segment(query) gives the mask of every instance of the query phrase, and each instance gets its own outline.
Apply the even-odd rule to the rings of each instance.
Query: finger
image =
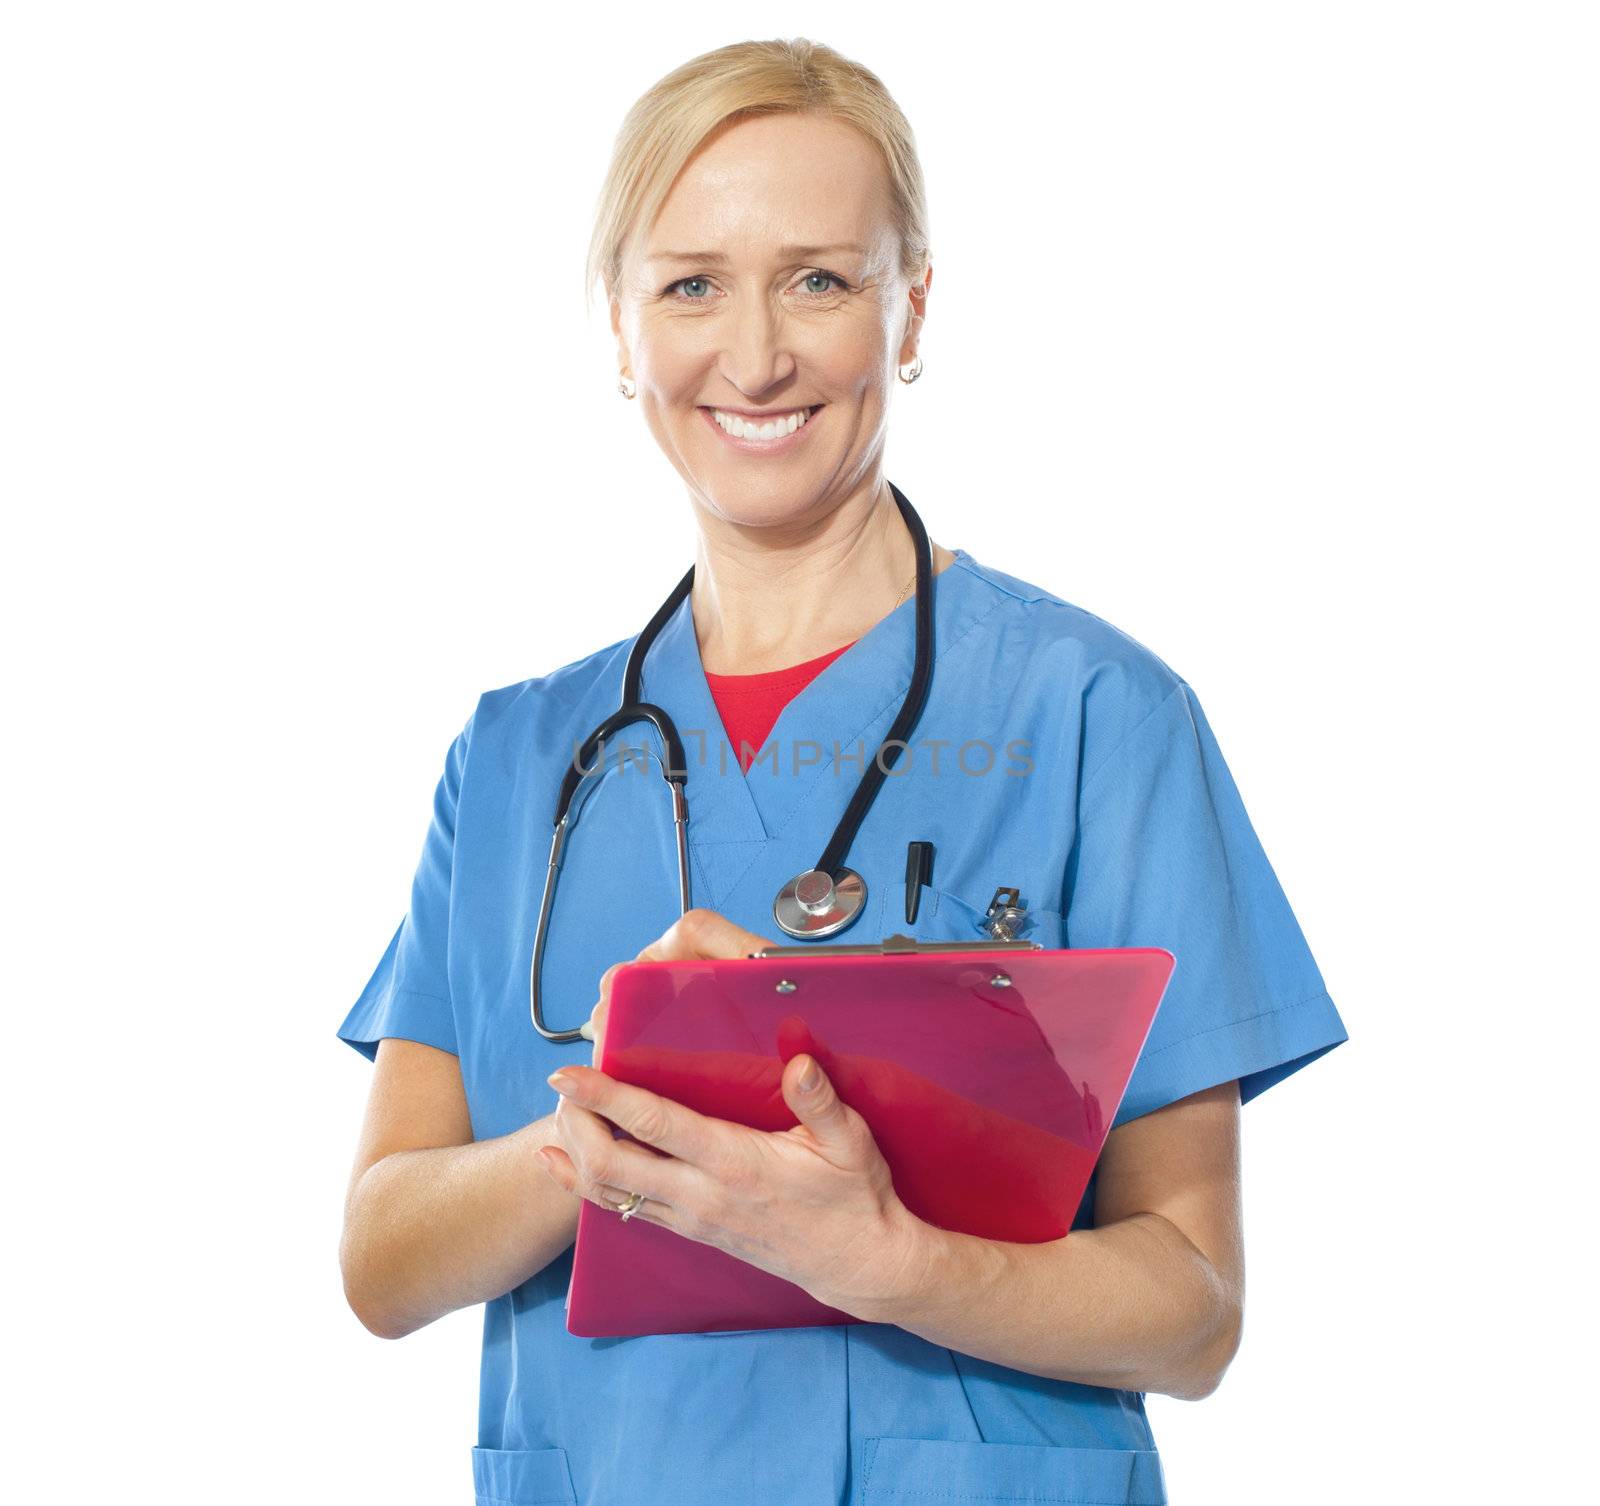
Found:
[[[620,961],[609,965],[601,975],[599,987],[599,997],[588,1019],[579,1029],[584,1038],[596,1043],[595,1060],[599,1058],[599,1043],[603,1040],[605,1019],[609,1008],[610,993],[614,977],[618,970],[628,964]]]
[[[619,1203],[626,1200],[629,1194],[610,1184],[600,1184],[584,1181],[570,1155],[560,1147],[548,1145],[541,1148],[535,1155],[539,1162],[564,1189],[580,1196],[586,1196],[605,1205],[608,1199]]]
[[[537,1154],[537,1158],[551,1176],[564,1190],[594,1203],[607,1211],[621,1213],[633,1194],[610,1184],[584,1183],[570,1158],[559,1147],[545,1146]],[[668,1205],[646,1197],[635,1208],[630,1216],[676,1228],[673,1211]]]
[[[735,924],[717,912],[703,907],[687,910],[660,938],[641,950],[634,961],[653,961],[738,958],[773,944],[770,940]]]
[[[595,1204],[608,1212],[621,1214],[632,1195],[612,1186],[586,1187],[578,1178],[569,1158],[554,1147],[545,1147],[537,1155],[552,1177],[567,1191]],[[685,1235],[690,1231],[670,1205],[646,1197],[634,1207],[627,1217],[657,1224]]]
[[[814,1056],[801,1053],[786,1064],[782,1079],[783,1097],[802,1125],[811,1131],[823,1149],[845,1158],[857,1145],[856,1116],[842,1101],[827,1074]]]
[[[608,1119],[569,1100],[558,1111],[558,1124],[565,1151],[576,1168],[579,1181],[587,1185],[607,1184],[639,1190],[658,1201],[679,1204],[694,1197],[704,1184],[705,1177],[694,1168],[648,1148],[614,1136]]]
[[[551,1075],[550,1083],[571,1104],[610,1121],[640,1141],[695,1169],[719,1178],[740,1162],[734,1140],[755,1132],[703,1115],[671,1099],[621,1081],[595,1069],[573,1065]]]

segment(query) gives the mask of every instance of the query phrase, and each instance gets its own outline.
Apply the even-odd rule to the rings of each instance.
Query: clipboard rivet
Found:
[[[1012,981],[1010,977],[1003,973],[997,973],[990,980],[991,986],[1004,988],[1012,986]]]
[[[775,986],[775,991],[782,993],[791,993],[795,991],[797,987],[796,983],[791,980],[784,979],[777,982]]]

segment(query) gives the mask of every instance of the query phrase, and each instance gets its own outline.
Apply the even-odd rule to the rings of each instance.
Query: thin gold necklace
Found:
[[[910,580],[900,594],[891,610],[895,609],[906,600],[911,593],[916,583],[917,577],[915,570],[914,570]]]

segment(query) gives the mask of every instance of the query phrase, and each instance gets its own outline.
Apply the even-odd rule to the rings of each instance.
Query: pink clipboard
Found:
[[[897,1194],[914,1215],[946,1229],[1009,1242],[1047,1242],[1067,1235],[1176,963],[1163,948],[1044,949],[1031,942],[919,943],[893,936],[877,946],[774,947],[740,960],[629,963],[614,974],[600,1070],[706,1114],[762,1130],[783,1131],[797,1122],[780,1093],[782,1067],[797,1053],[815,1054],[844,1101],[864,1117],[891,1169]],[[580,1210],[567,1308],[567,1331],[582,1338],[750,1330],[861,1321],[813,1299],[800,1287],[663,1226],[619,1217],[586,1200]]]

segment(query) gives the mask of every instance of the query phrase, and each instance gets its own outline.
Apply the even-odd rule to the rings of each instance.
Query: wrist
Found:
[[[513,1133],[513,1138],[519,1142],[525,1155],[531,1160],[538,1161],[537,1151],[546,1146],[561,1148],[561,1137],[556,1125],[556,1109],[547,1114],[531,1121]]]
[[[828,1303],[866,1322],[894,1324],[910,1312],[919,1311],[942,1289],[951,1236],[944,1230],[917,1217],[897,1199],[887,1214],[865,1292],[841,1297]]]

